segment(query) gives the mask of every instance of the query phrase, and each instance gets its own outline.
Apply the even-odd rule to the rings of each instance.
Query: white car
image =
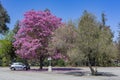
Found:
[[[13,70],[26,70],[30,69],[30,66],[28,65],[26,65],[20,62],[14,62],[16,63],[12,63],[10,66],[10,69]]]

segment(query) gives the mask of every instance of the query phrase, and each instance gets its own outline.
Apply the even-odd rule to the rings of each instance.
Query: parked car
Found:
[[[30,66],[28,65],[23,64],[25,63],[19,62],[14,62],[16,63],[12,63],[10,66],[10,69],[13,70],[29,70],[30,68]]]

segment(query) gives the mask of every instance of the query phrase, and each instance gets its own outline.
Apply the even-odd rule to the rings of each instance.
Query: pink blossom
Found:
[[[49,11],[36,11],[32,10],[27,12],[24,14],[24,19],[20,21],[20,28],[16,35],[14,36],[16,40],[15,41],[13,44],[16,49],[16,54],[17,54],[23,58],[25,58],[29,59],[38,57],[46,55],[47,50],[48,42],[50,39],[51,34],[53,34],[53,31],[59,27],[62,23],[61,24],[61,19],[56,17],[57,16],[52,15]]]

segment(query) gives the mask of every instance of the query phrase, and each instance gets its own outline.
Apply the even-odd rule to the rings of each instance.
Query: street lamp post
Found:
[[[52,58],[50,57],[48,57],[49,64],[48,68],[48,72],[51,72],[52,70],[51,62]]]

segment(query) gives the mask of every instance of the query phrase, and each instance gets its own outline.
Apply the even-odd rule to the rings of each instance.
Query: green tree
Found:
[[[11,42],[7,40],[0,40],[0,46],[1,44],[0,51],[0,56],[3,61],[1,62],[4,63],[5,63],[4,66],[9,64],[10,62],[10,56],[7,54],[11,53]]]
[[[14,52],[14,48],[12,44],[13,40],[13,35],[15,34],[11,31],[9,31],[9,33],[8,31],[0,41],[0,55],[1,59],[6,60],[8,60],[5,62],[9,62],[5,64],[8,65],[8,63],[10,63],[14,60],[16,56]]]
[[[20,28],[19,25],[19,20],[17,20],[15,26],[14,24],[13,33],[15,33],[16,34]]]
[[[95,16],[90,13],[89,14],[86,10],[83,14],[83,15],[80,20],[78,27],[78,36],[79,34],[78,39],[77,45],[78,47],[81,51],[81,52],[85,54],[85,57],[87,60],[88,65],[92,73],[92,75],[96,74],[96,70],[93,69],[95,68],[91,67],[96,65],[95,62],[96,64],[96,59],[98,52],[99,35],[100,30],[99,29],[99,25],[95,17]]]
[[[6,24],[6,23],[10,23],[10,17],[7,12],[4,8],[0,2],[0,33],[4,34],[5,32],[9,30],[9,29]]]
[[[92,75],[95,75],[97,72],[97,67],[93,68],[92,66],[97,66],[99,65],[104,66],[102,65],[109,66],[107,65],[111,64],[111,60],[115,58],[116,56],[116,50],[114,45],[112,41],[113,35],[109,27],[105,25],[104,19],[103,22],[104,23],[101,23],[97,21],[95,16],[93,14],[89,13],[86,10],[83,14],[83,15],[80,19],[80,21],[78,27],[78,41],[77,43],[78,47],[85,56],[86,60],[87,58],[87,63],[91,71]]]
[[[99,52],[101,53],[98,58],[99,64],[101,66],[111,66],[113,64],[113,60],[116,58],[117,52],[117,46],[116,48],[115,44],[112,39],[114,38],[112,37],[114,37],[112,32],[110,28],[110,26],[108,26],[105,24],[106,22],[105,14],[103,12],[101,18],[102,16],[102,22],[101,26],[102,26],[100,29],[99,45]]]
[[[120,62],[120,23],[118,28],[119,28],[118,34],[118,38],[116,42],[116,44],[118,52],[117,61]]]
[[[105,14],[103,13],[101,14],[102,18],[102,26],[104,27],[106,24],[106,20],[108,19],[105,18]]]
[[[113,34],[111,32],[110,28],[106,26],[101,30],[99,41],[99,53],[100,53],[98,57],[98,61],[100,66],[108,66],[112,65],[113,62],[111,61],[114,60],[116,58],[117,50],[113,41],[112,42]]]
[[[60,27],[56,30],[55,31],[53,35],[52,36],[52,40],[49,44],[49,52],[51,52],[51,54],[58,54],[59,53],[68,57],[70,63],[73,64],[73,61],[77,60],[74,58],[76,58],[74,54],[77,50],[75,48],[75,44],[77,36],[76,29],[76,28],[73,22],[71,21],[68,22],[68,23]]]

